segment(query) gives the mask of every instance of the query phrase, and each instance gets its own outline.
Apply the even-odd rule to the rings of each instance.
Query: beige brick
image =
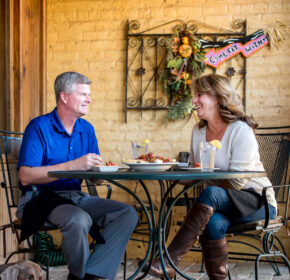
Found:
[[[172,6],[177,4],[178,2],[178,0],[166,0],[166,2],[165,0],[166,4]]]
[[[228,6],[228,10],[229,14],[238,18],[244,18],[242,14],[241,13],[241,7],[239,3],[230,3]]]
[[[250,13],[252,13],[254,10],[254,6],[253,2],[251,3],[244,3],[240,5],[240,9],[241,13],[245,14]]]
[[[150,9],[146,8],[139,8],[138,11],[138,15],[139,19],[141,17],[145,19],[147,19],[151,18],[151,16]]]
[[[270,9],[270,5],[267,3],[261,2],[257,2],[259,3],[254,3],[254,10],[255,12],[259,11],[257,12],[262,13],[269,11],[269,8],[273,13],[273,9]]]
[[[106,10],[102,10],[102,12],[99,18],[99,19],[103,20],[102,19],[107,21],[110,20],[114,19],[113,12],[114,11],[110,8]]]
[[[161,9],[158,7],[154,8],[156,7],[152,8],[151,9],[151,17],[154,18],[159,18],[164,16],[163,11],[163,9]]]
[[[165,8],[163,11],[165,17],[172,18],[176,18],[177,14],[176,7],[167,7],[169,8]]]
[[[213,6],[203,6],[202,9],[202,15],[209,16],[213,16],[215,13],[215,7]]]
[[[277,11],[281,12],[281,8],[288,3],[289,6],[289,2],[287,1],[271,1],[269,4],[269,10],[271,10],[273,12]]]
[[[182,0],[181,6],[185,5],[188,6],[196,5],[198,4],[203,7],[209,5],[210,5],[209,0],[201,0],[197,1],[187,0]]]
[[[224,4],[225,5],[221,5],[215,6],[214,13],[214,14],[218,16],[222,15],[226,15],[224,14],[228,15],[229,11],[229,9],[228,5]]]
[[[287,20],[287,18],[285,14],[283,16],[283,13],[277,11],[275,12],[266,14],[262,14],[261,19],[262,21],[265,25],[268,24],[272,23],[276,20],[280,21]]]

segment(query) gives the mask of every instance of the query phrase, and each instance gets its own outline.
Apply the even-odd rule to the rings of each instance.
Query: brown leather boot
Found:
[[[197,235],[198,236],[202,234],[210,218],[213,214],[213,208],[205,204],[195,203],[192,207],[189,212],[188,212],[184,223],[175,236],[168,248],[168,252],[171,258],[175,265],[178,265],[185,255],[190,249],[197,239]],[[161,264],[160,259],[156,259],[152,264],[149,270],[149,274],[158,278],[164,277],[164,275]],[[168,273],[169,278],[173,278],[175,276],[176,272],[173,267],[170,266],[169,262],[165,256],[164,257],[165,264],[167,275]]]
[[[225,238],[218,240],[207,240],[203,237],[200,237],[200,241],[202,246],[202,251],[204,259],[206,271],[210,280],[222,280],[226,278],[228,274],[228,254],[227,243],[226,238]]]

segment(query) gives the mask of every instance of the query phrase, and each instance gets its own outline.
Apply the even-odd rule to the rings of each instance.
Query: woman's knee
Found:
[[[227,230],[230,224],[230,222],[223,214],[216,212],[215,212],[213,216],[210,219],[207,225],[203,234],[206,239],[211,240],[219,240],[225,237]]]
[[[198,199],[198,200],[199,203],[203,203],[211,206],[214,207],[214,206],[218,200],[219,200],[226,194],[226,190],[220,187],[212,186],[208,186],[210,187],[205,188],[202,192]]]

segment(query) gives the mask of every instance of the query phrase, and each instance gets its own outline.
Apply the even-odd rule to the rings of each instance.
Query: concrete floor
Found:
[[[229,264],[231,276],[232,280],[255,280],[254,266],[254,262],[241,262],[239,263],[231,263]],[[267,264],[260,264],[259,269],[259,280],[290,280],[288,269],[284,266],[280,266],[281,276],[273,276],[274,272],[271,266]],[[197,280],[207,280],[208,278],[205,273],[200,273],[200,263],[195,263],[193,264],[187,264],[182,267],[183,271],[189,276]],[[50,268],[50,280],[66,280],[68,272],[67,267],[63,266],[61,267],[56,267]],[[137,267],[137,261],[128,261],[127,274],[127,279],[136,271]],[[117,280],[123,279],[123,268],[121,267],[116,279]],[[153,279],[157,279],[150,276],[146,276],[145,280]],[[176,279],[186,279],[180,276]]]

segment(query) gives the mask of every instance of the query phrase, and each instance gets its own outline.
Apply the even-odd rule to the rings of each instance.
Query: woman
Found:
[[[207,273],[210,279],[225,279],[228,272],[226,234],[228,227],[232,224],[240,224],[265,218],[265,212],[261,196],[263,187],[272,185],[267,177],[262,178],[221,180],[208,182],[210,187],[205,189],[187,214],[185,221],[168,248],[169,255],[176,266],[179,263],[195,242],[199,235]],[[208,74],[193,81],[192,86],[194,94],[193,103],[197,110],[197,115],[201,121],[193,127],[191,146],[190,162],[200,162],[199,149],[200,142],[210,141],[215,139],[221,141],[222,149],[216,151],[215,167],[225,170],[238,171],[265,171],[259,157],[258,145],[253,130],[257,125],[253,119],[244,114],[241,104],[229,80],[225,77],[215,74]],[[267,196],[269,203],[271,220],[275,218],[277,205],[273,189],[268,189]],[[156,259],[151,266],[149,272],[153,276],[164,277],[160,261]],[[175,272],[165,257],[165,264],[167,273],[170,278],[174,278]]]

